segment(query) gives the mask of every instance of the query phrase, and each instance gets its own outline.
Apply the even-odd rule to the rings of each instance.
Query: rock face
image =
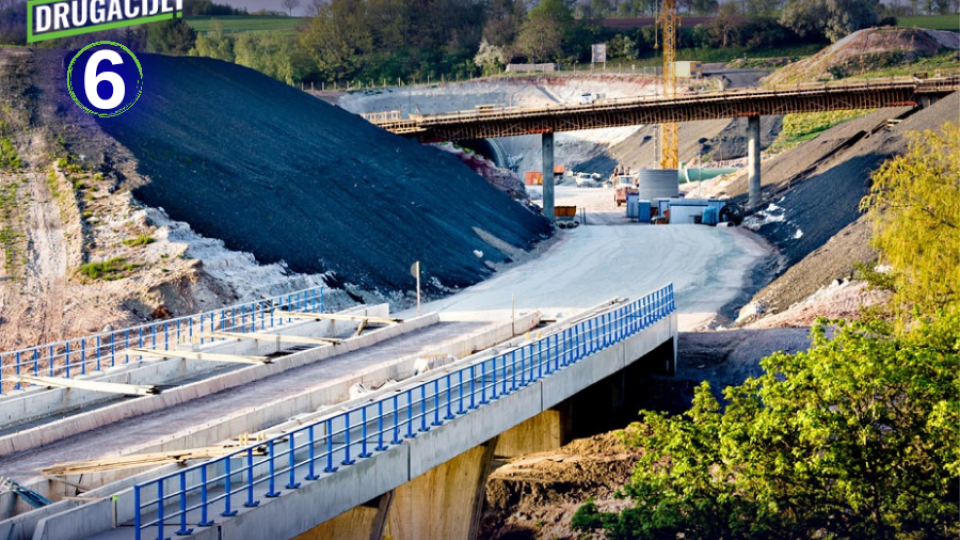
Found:
[[[427,287],[460,287],[475,283],[491,272],[488,263],[504,262],[509,257],[475,233],[475,227],[512,246],[527,249],[551,230],[545,220],[487,183],[451,155],[387,133],[356,116],[249,69],[210,59],[167,57],[143,54],[144,91],[136,105],[123,115],[98,121],[99,128],[131,152],[147,182],[135,187],[133,195],[150,206],[162,207],[175,220],[187,222],[201,235],[222,239],[230,249],[253,253],[261,264],[284,260],[292,271],[309,273],[330,272],[332,284],[351,283],[367,289],[398,290],[413,288],[408,268],[420,259]],[[483,260],[472,255],[474,249],[485,253]]]

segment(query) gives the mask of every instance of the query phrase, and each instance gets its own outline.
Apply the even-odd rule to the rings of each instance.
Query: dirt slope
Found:
[[[138,171],[151,179],[134,190],[134,195],[148,205],[163,207],[173,219],[189,222],[200,234],[223,239],[229,248],[253,253],[261,263],[284,260],[294,272],[335,272],[340,280],[369,288],[410,289],[413,279],[407,270],[413,261],[421,260],[430,285],[433,277],[447,287],[473,284],[491,271],[486,262],[503,262],[507,257],[475,233],[474,226],[512,245],[526,249],[549,230],[546,222],[491,186],[450,155],[384,132],[358,117],[244,67],[213,60],[141,55],[145,78],[144,94],[134,108],[119,117],[99,121],[100,128],[132,152],[138,163]]]

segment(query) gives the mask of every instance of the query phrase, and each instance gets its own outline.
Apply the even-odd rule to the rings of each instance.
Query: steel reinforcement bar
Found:
[[[166,539],[170,528],[178,535],[190,535],[194,527],[212,526],[217,518],[236,516],[238,506],[256,507],[266,498],[278,497],[283,490],[297,490],[303,481],[312,481],[362,459],[369,458],[422,432],[430,431],[525,387],[644,330],[676,310],[673,288],[670,284],[633,302],[611,309],[492,357],[424,380],[413,386],[358,404],[342,412],[252,444],[215,459],[134,486],[135,538]]]
[[[415,136],[423,142],[450,141],[501,137],[602,128],[730,118],[749,116],[908,106],[915,106],[924,99],[941,97],[960,89],[960,76],[935,79],[868,81],[854,84],[802,86],[764,90],[742,91],[737,90],[710,94],[687,95],[675,98],[637,98],[609,100],[600,103],[528,109],[494,109],[490,111],[465,111],[436,115],[420,116],[413,119],[379,122],[380,126],[395,133]]]
[[[69,378],[139,361],[145,357],[127,350],[144,348],[166,350],[176,349],[178,345],[192,341],[195,332],[256,332],[303,320],[296,318],[275,316],[274,310],[323,313],[324,286],[320,286],[274,297],[231,306],[184,317],[36,346],[0,354],[0,395],[23,389],[20,382],[10,382],[11,378],[25,375]],[[222,341],[227,338],[198,337],[197,342],[201,344]]]

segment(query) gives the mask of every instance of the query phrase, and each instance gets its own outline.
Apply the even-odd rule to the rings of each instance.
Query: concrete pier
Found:
[[[542,188],[543,214],[549,221],[554,221],[554,209],[555,205],[554,184],[554,135],[552,132],[542,133],[542,159],[543,181]]]
[[[747,126],[748,152],[748,182],[749,186],[748,207],[754,210],[760,201],[761,179],[760,148],[760,116],[749,116]]]

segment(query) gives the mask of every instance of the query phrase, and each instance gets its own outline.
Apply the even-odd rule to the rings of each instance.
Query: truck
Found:
[[[634,194],[638,193],[638,183],[639,175],[635,174],[614,174],[612,181],[614,189],[614,201],[618,207],[626,203],[628,194]]]

